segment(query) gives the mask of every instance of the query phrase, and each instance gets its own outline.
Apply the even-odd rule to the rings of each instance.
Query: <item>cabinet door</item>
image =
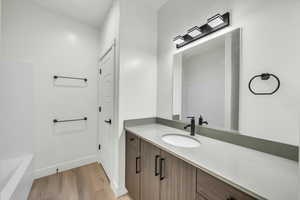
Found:
[[[159,177],[159,168],[160,150],[151,144],[144,141],[141,141],[141,200],[159,200],[159,192],[160,188]]]
[[[161,157],[162,157],[160,165],[161,165],[161,173],[160,177],[161,183],[160,181],[161,188],[160,192],[161,196],[160,200],[196,200],[196,168],[181,160],[173,156],[168,153],[161,151]]]
[[[126,181],[126,187],[130,196],[133,200],[140,200],[140,163],[140,139],[136,136],[128,132],[127,131],[126,138]]]

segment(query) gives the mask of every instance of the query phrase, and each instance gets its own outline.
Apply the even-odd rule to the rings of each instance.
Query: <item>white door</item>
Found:
[[[114,152],[114,143],[113,139],[115,138],[113,135],[114,123],[115,125],[114,118],[114,82],[115,78],[114,73],[115,64],[114,53],[114,47],[112,47],[102,58],[100,62],[99,77],[100,78],[99,85],[99,93],[98,91],[99,99],[99,105],[101,108],[101,112],[99,112],[99,142],[101,146],[100,154],[100,158],[103,166],[109,178],[113,176],[112,175]]]

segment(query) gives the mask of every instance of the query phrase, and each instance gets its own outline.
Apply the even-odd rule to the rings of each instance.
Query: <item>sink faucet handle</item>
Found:
[[[205,119],[201,116],[203,115],[200,115],[198,122],[198,125],[203,125],[204,124],[208,125],[208,122],[203,120]]]
[[[195,123],[195,117],[193,116],[191,116],[186,118],[191,119],[191,125],[194,125]]]

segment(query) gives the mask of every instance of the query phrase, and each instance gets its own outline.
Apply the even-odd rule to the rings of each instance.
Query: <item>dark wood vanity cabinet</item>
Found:
[[[195,200],[196,196],[196,168],[179,159],[147,142],[139,139],[131,133],[127,132],[126,139],[126,187],[130,196],[134,200]]]
[[[127,131],[126,138],[126,187],[130,195],[133,200],[254,200],[256,199],[238,190],[224,182],[212,176],[176,157],[168,153],[128,132]]]
[[[126,187],[130,195],[133,199],[134,200],[140,200],[140,176],[141,168],[140,170],[141,165],[140,146],[140,139],[136,136],[130,133],[126,133],[126,164],[125,181]]]

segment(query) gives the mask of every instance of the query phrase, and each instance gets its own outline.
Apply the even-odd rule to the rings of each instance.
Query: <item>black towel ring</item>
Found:
[[[264,74],[257,75],[251,78],[251,80],[249,82],[248,86],[250,91],[255,95],[272,95],[278,91],[280,87],[281,83],[280,84],[280,80],[276,75],[268,73],[262,73]],[[261,80],[269,80],[271,76],[272,77],[276,79],[278,84],[277,85],[276,89],[273,91],[269,93],[260,93],[256,92],[252,89],[251,85],[254,79],[259,78],[260,76]]]

